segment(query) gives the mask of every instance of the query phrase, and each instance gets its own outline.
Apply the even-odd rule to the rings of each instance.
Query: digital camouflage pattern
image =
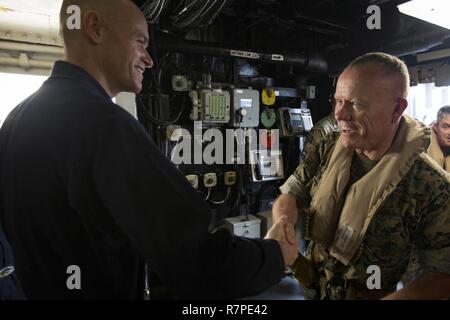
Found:
[[[396,290],[396,286],[406,272],[410,259],[419,263],[409,268],[418,272],[432,271],[450,273],[450,175],[441,169],[433,160],[423,153],[418,158],[398,186],[379,209],[370,224],[360,251],[347,266],[328,254],[326,249],[311,242],[308,248],[307,255],[315,274],[306,292],[307,298],[319,299],[369,299],[380,298]],[[335,143],[340,133],[332,131],[323,139],[312,142],[305,146],[302,162],[291,177],[281,189],[282,193],[290,193],[298,199],[299,206],[304,209],[308,207],[327,160],[331,155]],[[381,290],[368,290],[366,283],[369,276],[366,269],[372,265],[380,266],[381,273]],[[350,184],[358,179],[358,168],[352,164]]]
[[[332,113],[327,116],[319,120],[311,129],[306,139],[304,148],[317,148],[313,146],[318,146],[321,140],[325,138],[330,132],[335,131],[339,131],[339,129],[336,119],[335,121],[334,113]]]
[[[309,139],[319,142],[322,139],[332,131],[339,131],[339,127],[337,122],[334,116],[334,112],[332,113],[331,113],[327,116],[321,119],[315,124],[311,130],[309,135],[308,136]]]

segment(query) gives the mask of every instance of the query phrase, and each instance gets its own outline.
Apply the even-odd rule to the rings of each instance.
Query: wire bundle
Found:
[[[171,0],[147,0],[142,6],[141,8],[143,13],[146,18],[151,24],[155,24],[159,22],[159,19],[163,11],[167,6]]]
[[[173,26],[177,28],[182,29],[188,27],[203,27],[207,26],[212,23],[217,16],[229,1],[230,0],[184,0],[178,7],[175,11],[175,15],[172,17],[173,21]]]

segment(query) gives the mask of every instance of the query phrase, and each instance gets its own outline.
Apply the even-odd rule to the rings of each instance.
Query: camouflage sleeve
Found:
[[[418,232],[413,237],[414,244],[417,252],[421,272],[441,272],[450,274],[450,184],[448,180],[439,178],[434,181],[434,190],[428,190],[429,194],[434,196],[431,202],[427,204],[421,215]]]
[[[308,205],[310,201],[310,196],[309,191],[314,177],[320,169],[320,165],[325,155],[326,146],[330,144],[329,141],[335,139],[328,139],[328,134],[325,138],[321,130],[313,128],[308,136],[307,140],[306,140],[300,163],[295,171],[280,188],[280,191],[284,194],[289,194],[297,198],[298,202],[304,205]]]

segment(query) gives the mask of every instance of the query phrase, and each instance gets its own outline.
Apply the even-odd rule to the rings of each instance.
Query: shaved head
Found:
[[[358,58],[349,65],[340,76],[337,83],[335,97],[336,102],[335,117],[341,129],[341,140],[344,146],[348,149],[358,150],[368,158],[374,160],[379,160],[387,151],[391,145],[396,133],[403,112],[407,106],[406,98],[409,82],[409,75],[405,64],[397,58],[383,53],[371,53]]]
[[[64,0],[61,8],[60,17],[61,34],[64,40],[66,59],[69,62],[80,66],[90,73],[105,89],[112,97],[123,91],[139,93],[142,88],[143,73],[154,64],[147,50],[149,39],[148,24],[141,10],[130,0]],[[67,10],[71,6],[78,6],[80,10],[80,25],[73,29],[69,29],[67,22],[74,23],[73,10]]]
[[[63,1],[60,13],[60,30],[65,45],[70,47],[73,37],[79,34],[79,30],[69,30],[66,23],[71,14],[67,14],[67,8],[73,5],[78,6],[81,10],[81,15],[88,12],[92,11],[96,13],[103,23],[107,22],[110,23],[114,23],[124,18],[124,16],[116,13],[123,12],[124,8],[129,7],[135,7],[136,10],[140,11],[138,7],[130,0],[63,0]]]
[[[408,69],[404,62],[394,56],[380,52],[372,52],[361,56],[352,61],[345,69],[366,67],[366,71],[371,71],[373,75],[377,75],[383,77],[388,77],[392,79],[391,89],[396,90],[395,94],[405,98],[407,97],[408,91],[410,84],[410,79]]]

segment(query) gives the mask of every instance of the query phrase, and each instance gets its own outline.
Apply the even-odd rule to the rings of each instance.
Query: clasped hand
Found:
[[[279,242],[285,264],[285,268],[291,266],[295,261],[298,255],[299,249],[297,238],[295,232],[295,228],[293,224],[289,222],[286,216],[282,216],[279,220],[275,222],[271,228],[267,233],[265,237],[267,239],[273,239]]]

